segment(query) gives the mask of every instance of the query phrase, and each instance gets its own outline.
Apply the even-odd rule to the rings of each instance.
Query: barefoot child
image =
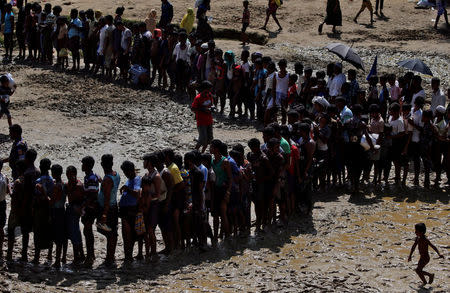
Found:
[[[415,270],[418,275],[422,281],[425,286],[427,283],[425,277],[425,275],[429,277],[429,284],[433,284],[434,277],[435,275],[422,270],[430,261],[430,257],[428,251],[428,245],[438,254],[440,258],[445,258],[439,252],[435,246],[427,239],[425,235],[426,231],[426,227],[424,223],[419,223],[415,225],[415,232],[417,236],[415,241],[411,249],[410,254],[408,258],[408,262],[411,261],[412,254],[415,250],[416,246],[418,246],[420,257],[417,268]]]
[[[64,220],[65,211],[66,195],[64,192],[64,184],[61,178],[63,171],[62,166],[56,164],[51,166],[51,173],[54,180],[53,196],[50,199],[50,218],[52,230],[52,239],[56,246],[56,251],[55,262],[52,267],[59,268],[61,265],[61,256],[64,246],[68,247],[67,246],[67,241]]]

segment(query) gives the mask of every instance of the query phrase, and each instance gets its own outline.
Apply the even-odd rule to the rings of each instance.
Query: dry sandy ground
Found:
[[[429,237],[447,258],[450,250],[449,239],[450,210],[448,206],[448,189],[426,191],[414,189],[399,190],[394,188],[383,190],[367,187],[362,198],[350,198],[344,190],[333,190],[326,194],[315,194],[316,205],[312,219],[294,219],[286,230],[275,229],[265,234],[234,240],[221,244],[219,249],[200,254],[194,249],[161,260],[159,264],[149,265],[139,262],[129,266],[122,266],[122,243],[119,239],[117,252],[118,264],[117,269],[107,270],[102,266],[105,244],[104,238],[96,233],[96,249],[97,259],[93,270],[76,270],[69,265],[56,272],[46,263],[36,267],[16,261],[13,265],[0,267],[0,288],[5,292],[84,292],[98,290],[114,291],[157,292],[203,291],[232,292],[331,292],[448,292],[450,267],[448,260],[438,260],[433,251],[429,270],[436,273],[436,283],[423,289],[418,287],[419,282],[413,271],[414,263],[406,263],[407,255],[414,238],[413,223],[425,222],[429,230]],[[186,103],[164,93],[146,91],[104,82],[95,78],[76,75],[56,73],[52,70],[18,65],[14,67],[3,67],[1,71],[10,71],[16,78],[19,86],[11,108],[15,121],[24,127],[24,137],[39,153],[39,158],[46,157],[65,166],[72,164],[80,168],[80,160],[84,155],[93,154],[97,160],[104,153],[114,153],[116,167],[126,158],[135,162],[139,168],[142,154],[167,146],[173,146],[183,151],[192,148],[196,134],[193,117]],[[252,137],[261,137],[254,126],[243,121],[237,125],[217,116],[215,136],[231,144],[245,141]],[[6,136],[7,124],[4,118],[0,123],[1,134],[0,153],[7,156],[10,144]],[[15,251],[19,257],[20,240]],[[73,255],[69,248],[69,261]]]

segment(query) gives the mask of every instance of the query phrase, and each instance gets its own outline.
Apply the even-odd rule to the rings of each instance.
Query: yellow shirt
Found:
[[[170,172],[172,176],[174,181],[174,185],[178,184],[184,181],[181,175],[180,171],[178,167],[175,163],[173,163],[167,167]]]

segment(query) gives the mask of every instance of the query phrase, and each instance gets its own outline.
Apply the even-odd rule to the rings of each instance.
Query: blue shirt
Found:
[[[100,179],[97,174],[96,174],[92,172],[84,177],[84,189],[85,191],[94,192],[98,192],[99,190],[99,185]]]
[[[110,199],[110,206],[116,206],[117,204],[117,195],[119,187],[120,181],[120,176],[117,172],[116,175],[111,175],[109,174],[104,176],[103,181],[108,178],[110,178],[113,182],[113,186],[111,190]],[[103,208],[104,206],[104,202],[105,196],[104,198],[103,188],[101,188],[98,195],[98,201],[99,205]]]
[[[125,190],[122,195],[119,204],[120,207],[125,207],[136,206],[137,204],[137,198],[135,197],[129,192]],[[143,179],[139,176],[136,176],[136,177],[132,179],[128,179],[125,185],[126,186],[130,189],[135,191],[140,190],[141,186],[141,179]]]
[[[82,21],[78,18],[71,20],[71,25],[72,25],[68,32],[68,37],[69,39],[73,37],[81,37]]]
[[[41,184],[44,190],[45,190],[46,196],[51,197],[49,198],[53,197],[54,181],[52,177],[48,175],[43,175],[36,180],[36,184]]]
[[[206,183],[208,179],[208,170],[203,164],[199,164],[201,165],[197,168],[199,168],[203,175],[203,181],[205,184],[203,190],[204,192],[206,188]]]
[[[14,15],[11,11],[10,13],[5,13],[4,24],[4,33],[12,33],[12,26],[11,17],[15,16]]]

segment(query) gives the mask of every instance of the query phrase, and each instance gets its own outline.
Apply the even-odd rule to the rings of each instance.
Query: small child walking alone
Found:
[[[417,236],[415,241],[411,249],[410,256],[409,254],[408,262],[411,261],[412,254],[415,250],[416,246],[418,246],[420,257],[416,270],[415,270],[418,275],[422,281],[425,286],[427,283],[425,276],[429,277],[428,283],[432,285],[435,275],[422,270],[430,261],[430,257],[428,251],[429,245],[438,254],[440,258],[445,258],[439,252],[435,246],[427,239],[425,235],[426,231],[426,225],[423,223],[419,223],[415,225],[415,232]]]

